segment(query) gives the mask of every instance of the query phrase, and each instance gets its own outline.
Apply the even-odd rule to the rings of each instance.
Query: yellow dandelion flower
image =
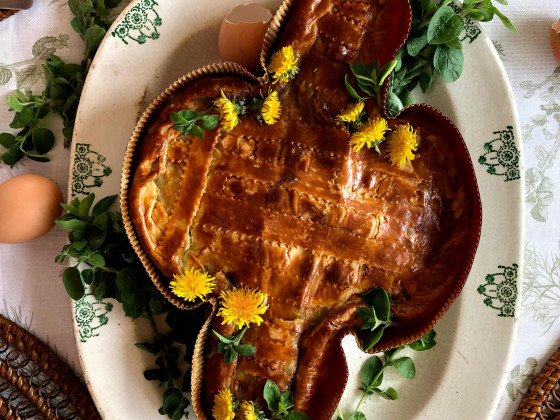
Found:
[[[170,287],[172,292],[179,297],[183,298],[187,301],[192,302],[197,298],[203,298],[210,293],[215,285],[214,281],[215,277],[211,277],[206,273],[204,273],[191,267],[189,268],[185,268],[183,274],[178,275],[174,275],[174,281],[170,281]]]
[[[221,126],[225,131],[229,131],[233,129],[239,122],[237,111],[234,103],[226,97],[222,90],[221,93],[221,97],[213,102],[216,107],[217,107],[220,114]]]
[[[398,127],[392,133],[388,139],[388,143],[387,147],[389,159],[393,165],[395,164],[400,168],[404,167],[407,163],[409,163],[416,158],[412,152],[417,150],[418,145],[417,140],[417,136],[412,127],[408,123],[406,126],[402,125]]]
[[[234,407],[234,403],[232,394],[229,389],[224,389],[215,396],[214,401],[214,406],[212,412],[213,417],[217,420],[233,420],[235,416]]]
[[[366,145],[369,148],[373,146],[377,149],[378,143],[383,140],[385,133],[389,128],[386,120],[380,117],[374,119],[370,119],[359,127],[358,131],[351,135],[350,145],[354,145],[353,151],[357,152]]]
[[[275,124],[280,116],[281,110],[281,103],[278,97],[278,92],[274,91],[267,96],[263,103],[261,110],[261,115],[266,124],[270,125]]]
[[[224,318],[223,324],[235,323],[240,330],[245,325],[252,323],[259,325],[262,321],[261,315],[265,313],[269,306],[263,305],[266,295],[258,291],[247,288],[240,288],[229,291],[223,291],[220,296],[223,300],[222,306],[217,313]]]
[[[343,123],[347,122],[349,123],[356,122],[359,118],[364,108],[364,102],[360,100],[358,103],[352,104],[343,110],[341,112],[336,118],[337,123]]]
[[[247,401],[243,401],[240,406],[240,411],[243,416],[243,420],[258,420],[258,416],[256,408],[253,402]]]
[[[295,56],[292,46],[286,46],[281,49],[272,55],[270,63],[268,67],[268,71],[273,74],[272,76],[274,80],[273,84],[278,82],[283,83],[287,82],[294,77],[298,70],[297,64],[298,60]]]

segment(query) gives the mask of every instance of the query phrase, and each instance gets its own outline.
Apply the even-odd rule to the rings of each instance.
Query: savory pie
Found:
[[[392,311],[400,326],[388,330],[377,350],[416,340],[430,329],[458,295],[466,279],[478,244],[481,221],[480,201],[471,161],[460,134],[447,118],[427,105],[413,105],[388,123],[391,128],[408,123],[416,130],[420,143],[413,162],[401,168],[391,165],[381,144],[381,155],[365,148],[355,153],[349,143],[350,131],[335,122],[335,115],[351,102],[343,81],[350,61],[389,62],[407,37],[410,20],[409,0],[297,0],[289,7],[276,48],[291,46],[299,60],[299,73],[288,83],[259,82],[239,68],[236,75],[207,71],[183,80],[154,103],[141,122],[127,204],[144,252],[160,271],[153,278],[160,287],[188,267],[202,268],[218,278],[218,291],[245,285],[267,294],[268,309],[260,326],[252,325],[242,340],[258,349],[255,355],[227,364],[216,350],[217,340],[205,331],[204,358],[193,361],[204,365],[204,377],[194,385],[193,402],[198,418],[209,418],[214,395],[226,387],[239,399],[260,401],[265,380],[271,379],[283,390],[292,389],[296,409],[316,419],[329,419],[345,387],[347,369],[339,340],[360,325],[355,308],[363,305],[361,294],[377,286],[391,293]],[[222,92],[238,99],[251,99],[272,90],[278,91],[283,106],[279,123],[269,126],[248,115],[232,131],[207,130],[203,139],[181,133],[170,120],[171,113],[187,109],[199,111],[209,109]],[[224,336],[233,332],[233,324],[222,325],[222,317],[215,317],[210,326]],[[381,115],[369,101],[367,116]]]

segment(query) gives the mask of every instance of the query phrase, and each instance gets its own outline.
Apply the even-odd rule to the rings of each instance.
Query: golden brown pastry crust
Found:
[[[391,165],[386,156],[364,149],[355,154],[349,144],[349,132],[333,122],[336,114],[350,102],[343,83],[349,62],[380,60],[382,64],[390,60],[405,40],[410,22],[409,0],[297,0],[293,6],[278,46],[292,45],[300,61],[299,75],[286,85],[259,85],[249,78],[215,75],[187,83],[160,105],[145,128],[135,159],[137,164],[128,198],[131,217],[145,252],[168,279],[188,265],[225,275],[232,285],[254,287],[267,294],[269,308],[260,327],[252,326],[242,341],[258,348],[255,355],[227,365],[216,351],[216,338],[209,337],[206,349],[203,407],[195,406],[199,418],[207,418],[213,395],[228,386],[237,398],[259,401],[266,378],[275,381],[282,391],[292,388],[297,409],[315,418],[329,418],[343,390],[347,372],[340,344],[341,337],[360,323],[355,310],[361,303],[361,293],[378,286],[392,292],[393,312],[403,327],[415,333],[433,325],[462,287],[474,255],[480,229],[480,202],[470,159],[460,136],[450,121],[429,106],[413,106],[388,123],[392,128],[409,122],[419,133],[420,145],[413,164],[400,169]],[[273,126],[262,125],[253,117],[241,117],[241,124],[229,132],[205,131],[204,140],[183,135],[170,123],[170,114],[185,109],[206,110],[222,91],[239,98],[253,98],[272,89],[278,90],[283,106],[281,120]],[[211,327],[224,335],[232,333],[232,325],[222,325],[218,316]],[[387,333],[396,337],[403,332],[396,328]],[[328,385],[337,377],[342,386]],[[380,114],[370,106],[368,116]]]

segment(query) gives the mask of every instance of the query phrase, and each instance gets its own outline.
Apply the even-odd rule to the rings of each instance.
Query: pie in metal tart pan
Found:
[[[387,330],[373,352],[412,342],[428,332],[460,293],[474,259],[481,229],[481,204],[472,164],[462,137],[450,120],[429,105],[412,105],[388,122],[391,129],[409,123],[419,135],[419,146],[414,160],[403,168],[393,167],[387,157],[366,149],[355,152],[349,143],[350,133],[334,121],[337,113],[351,102],[343,82],[350,62],[390,62],[407,37],[411,16],[408,0],[339,2],[330,0],[287,0],[279,10],[266,36],[261,60],[266,64],[274,51],[290,45],[299,59],[299,73],[288,83],[274,83],[267,73],[259,79],[234,63],[222,63],[199,69],[179,79],[157,98],[140,119],[128,147],[121,186],[121,205],[128,236],[156,286],[172,303],[187,310],[202,303],[189,304],[169,291],[169,278],[189,267],[201,268],[216,276],[218,288],[208,300],[214,309],[199,336],[193,359],[192,396],[194,412],[201,419],[209,418],[213,397],[224,388],[230,388],[236,398],[258,402],[266,379],[272,379],[282,390],[293,390],[295,408],[315,419],[329,419],[334,411],[344,389],[348,372],[340,341],[350,333],[363,345],[356,331],[361,322],[355,308],[363,306],[362,293],[379,286],[391,293],[393,313],[398,325]],[[275,89],[282,100],[282,117],[270,127],[247,115],[232,131],[207,130],[203,139],[181,134],[170,120],[171,111],[208,109],[221,92],[236,98],[253,98]],[[268,309],[261,325],[250,327],[242,343],[254,345],[258,352],[227,365],[215,349],[218,341],[208,332],[212,329],[226,336],[235,329],[216,314],[218,292],[244,286],[266,293]],[[369,117],[381,114],[369,101],[366,112]]]

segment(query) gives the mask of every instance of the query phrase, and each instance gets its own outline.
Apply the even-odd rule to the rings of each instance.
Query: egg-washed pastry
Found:
[[[480,233],[481,207],[475,176],[466,146],[453,124],[437,110],[425,105],[412,105],[394,119],[388,119],[373,100],[366,101],[363,124],[385,120],[387,140],[378,145],[380,154],[353,135],[355,130],[340,122],[340,112],[353,104],[343,81],[351,62],[388,63],[405,41],[412,16],[408,0],[295,0],[282,22],[273,51],[284,51],[263,84],[236,66],[211,68],[183,80],[157,100],[142,120],[127,201],[135,231],[149,260],[143,259],[156,283],[174,303],[178,303],[167,287],[172,278],[192,269],[215,278],[211,300],[219,306],[227,291],[245,288],[264,294],[262,322],[252,322],[241,343],[253,346],[257,353],[226,362],[212,329],[223,336],[237,333],[239,328],[221,310],[202,332],[193,364],[193,406],[199,419],[211,419],[215,402],[232,395],[236,400],[256,402],[264,409],[263,388],[268,378],[277,384],[281,391],[292,390],[296,409],[314,419],[330,419],[342,394],[348,373],[340,342],[344,335],[355,334],[361,323],[355,309],[363,304],[362,293],[380,286],[391,294],[393,316],[398,325],[388,329],[374,351],[412,342],[427,333],[459,294],[472,264]],[[186,110],[220,115],[221,126],[203,131],[203,138],[181,132],[171,115]],[[263,109],[252,114],[251,105],[269,96],[274,91],[281,106],[274,109],[276,116],[267,122]],[[405,154],[395,152],[390,135],[413,135],[414,143]]]

